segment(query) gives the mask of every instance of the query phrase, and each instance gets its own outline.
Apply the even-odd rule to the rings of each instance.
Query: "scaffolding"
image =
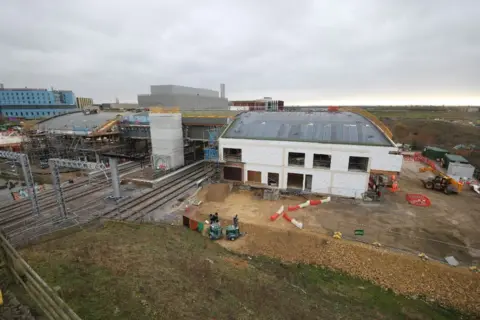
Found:
[[[204,148],[205,170],[208,172],[213,170],[215,171],[213,177],[220,178],[219,148],[218,139],[223,132],[227,125],[221,127],[215,126],[209,127],[205,132],[207,135],[207,143]]]

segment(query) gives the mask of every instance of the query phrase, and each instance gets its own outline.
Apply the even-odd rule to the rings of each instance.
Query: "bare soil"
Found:
[[[405,161],[399,181],[400,191],[386,194],[384,203],[366,203],[344,199],[335,199],[329,203],[289,212],[289,216],[303,222],[305,229],[314,232],[331,234],[335,231],[340,231],[347,237],[364,242],[372,243],[376,241],[385,246],[408,251],[416,254],[422,252],[441,261],[446,256],[452,255],[462,263],[467,265],[478,263],[480,256],[480,234],[478,230],[480,219],[479,196],[467,187],[458,195],[446,195],[440,192],[424,189],[420,179],[432,174],[428,172],[419,174],[418,170],[422,165],[418,163]],[[295,226],[281,218],[274,222],[268,218],[281,207],[305,202],[305,198],[297,196],[282,197],[279,201],[266,201],[248,191],[235,190],[222,202],[210,202],[206,196],[215,185],[211,185],[206,190],[202,190],[197,196],[203,202],[197,211],[200,219],[205,220],[210,212],[218,212],[221,219],[227,220],[229,225],[234,215],[238,214],[241,222],[267,226],[274,229],[296,230]],[[433,204],[428,208],[410,205],[406,200],[406,193],[424,194]],[[364,236],[354,236],[354,230],[364,229]]]

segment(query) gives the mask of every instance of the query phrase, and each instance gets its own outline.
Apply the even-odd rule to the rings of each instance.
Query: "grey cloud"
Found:
[[[272,96],[290,103],[333,101],[351,101],[357,103],[376,101],[432,100],[444,97],[463,99],[467,96],[480,105],[478,66],[480,54],[479,19],[480,1],[416,0],[273,1],[261,0],[227,1],[205,0],[154,1],[142,0],[133,1],[107,0],[64,1],[60,0],[28,1],[3,0],[0,24],[0,81],[7,86],[55,87],[70,88],[78,95],[93,97],[97,101],[109,101],[117,97],[123,100],[135,101],[137,93],[147,93],[150,84],[172,83],[217,89],[220,82],[226,83],[228,98],[239,99]]]

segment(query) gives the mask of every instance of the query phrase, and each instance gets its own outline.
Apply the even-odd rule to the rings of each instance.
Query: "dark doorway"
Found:
[[[306,176],[305,174],[305,191],[311,191],[312,187],[312,175],[307,174]]]
[[[223,172],[223,177],[225,180],[242,181],[243,181],[243,172],[242,168],[234,167],[224,167]]]
[[[303,178],[304,178],[303,174],[293,173],[288,173],[287,180],[287,188],[292,189],[302,189],[303,191]]]

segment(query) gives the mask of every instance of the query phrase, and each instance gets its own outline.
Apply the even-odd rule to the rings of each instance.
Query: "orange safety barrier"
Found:
[[[431,202],[429,198],[421,194],[407,194],[406,196],[406,200],[411,204],[417,206],[425,207],[429,207],[431,204]]]
[[[291,220],[293,219],[286,214],[285,212],[283,215],[283,218],[289,222],[293,221]]]

